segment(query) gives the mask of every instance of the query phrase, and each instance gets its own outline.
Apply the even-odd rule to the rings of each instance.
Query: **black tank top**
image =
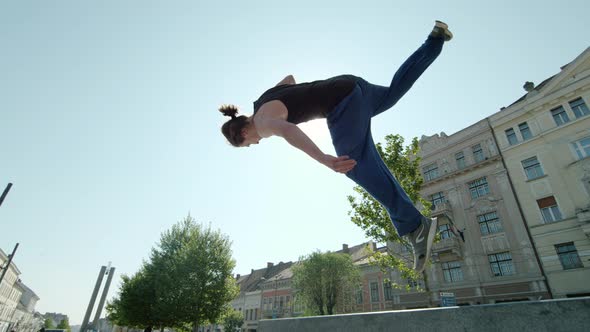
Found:
[[[358,77],[351,75],[340,75],[329,79],[297,84],[289,84],[277,86],[270,89],[263,93],[254,103],[254,115],[264,103],[274,100],[279,100],[284,103],[288,111],[288,116],[287,121],[296,124],[309,121],[314,119],[325,118],[330,111],[353,90]]]

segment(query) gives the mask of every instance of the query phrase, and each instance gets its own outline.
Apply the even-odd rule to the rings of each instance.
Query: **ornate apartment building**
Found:
[[[422,137],[420,141],[424,182],[421,192],[422,196],[430,200],[433,206],[432,217],[447,213],[454,222],[439,224],[440,241],[433,245],[433,263],[427,270],[427,287],[430,293],[396,294],[395,308],[408,308],[440,305],[439,292],[454,293],[457,304],[464,305],[549,298],[549,294],[515,196],[490,126],[486,119],[449,136],[444,133]],[[398,246],[397,251],[409,254],[405,248]]]
[[[524,87],[527,92],[524,96],[509,106],[492,115],[489,119],[516,193],[553,296],[557,298],[590,295],[590,204],[590,74],[590,48],[587,49],[570,63],[562,67],[559,73],[547,79],[535,87],[532,82],[527,82]]]

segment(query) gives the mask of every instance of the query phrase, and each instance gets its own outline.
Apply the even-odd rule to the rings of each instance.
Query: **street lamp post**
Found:
[[[5,198],[12,186],[12,183],[8,183],[7,187],[5,189],[0,197],[0,206],[1,206],[3,201],[4,201]]]

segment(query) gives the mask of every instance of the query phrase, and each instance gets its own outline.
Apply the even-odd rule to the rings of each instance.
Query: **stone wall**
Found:
[[[515,331],[521,332],[530,331],[538,332],[547,331],[590,331],[590,297],[583,298],[550,300],[458,307],[421,309],[400,311],[391,311],[297,318],[290,318],[260,321],[259,332],[327,332],[331,331],[344,332],[349,332],[430,331]]]

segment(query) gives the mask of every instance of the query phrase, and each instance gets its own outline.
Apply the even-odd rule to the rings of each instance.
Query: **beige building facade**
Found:
[[[276,264],[268,262],[266,268],[256,269],[252,269],[250,273],[245,275],[236,275],[236,282],[240,289],[239,296],[230,303],[232,307],[243,314],[244,320],[241,331],[252,332],[258,331],[258,321],[262,319],[276,317],[274,318],[290,317],[294,314],[293,309],[292,292],[290,286],[290,281],[292,274],[290,269],[293,264],[292,262],[280,262]]]
[[[19,301],[17,308],[13,315],[15,323],[13,327],[17,332],[37,332],[43,325],[43,320],[36,317],[35,314],[35,308],[38,301],[40,299],[31,289],[21,282],[18,282],[19,286],[22,290],[22,294]]]
[[[6,266],[8,262],[8,255],[0,248],[0,267],[6,268],[6,272],[2,281],[0,284],[0,331],[5,331],[16,323],[15,313],[21,296],[24,290],[19,285],[18,279],[21,273],[17,266],[13,262],[8,266]]]
[[[553,295],[557,298],[590,295],[590,191],[590,57],[590,47],[569,64],[561,68],[559,73],[547,79],[535,87],[533,83],[527,82],[524,87],[527,93],[514,103],[488,118],[490,122],[533,240]]]
[[[402,308],[419,307],[421,301],[426,301],[422,306],[441,305],[440,292],[454,294],[457,304],[466,305],[549,298],[545,279],[540,268],[508,176],[490,126],[486,119],[449,136],[444,133],[422,137],[420,141],[422,173],[425,181],[421,191],[422,196],[431,201],[433,207],[432,216],[448,214],[454,222],[439,224],[440,241],[433,245],[433,263],[427,270],[427,285],[430,292],[429,298],[423,299],[417,294],[405,300],[409,295],[401,294],[399,304]]]

